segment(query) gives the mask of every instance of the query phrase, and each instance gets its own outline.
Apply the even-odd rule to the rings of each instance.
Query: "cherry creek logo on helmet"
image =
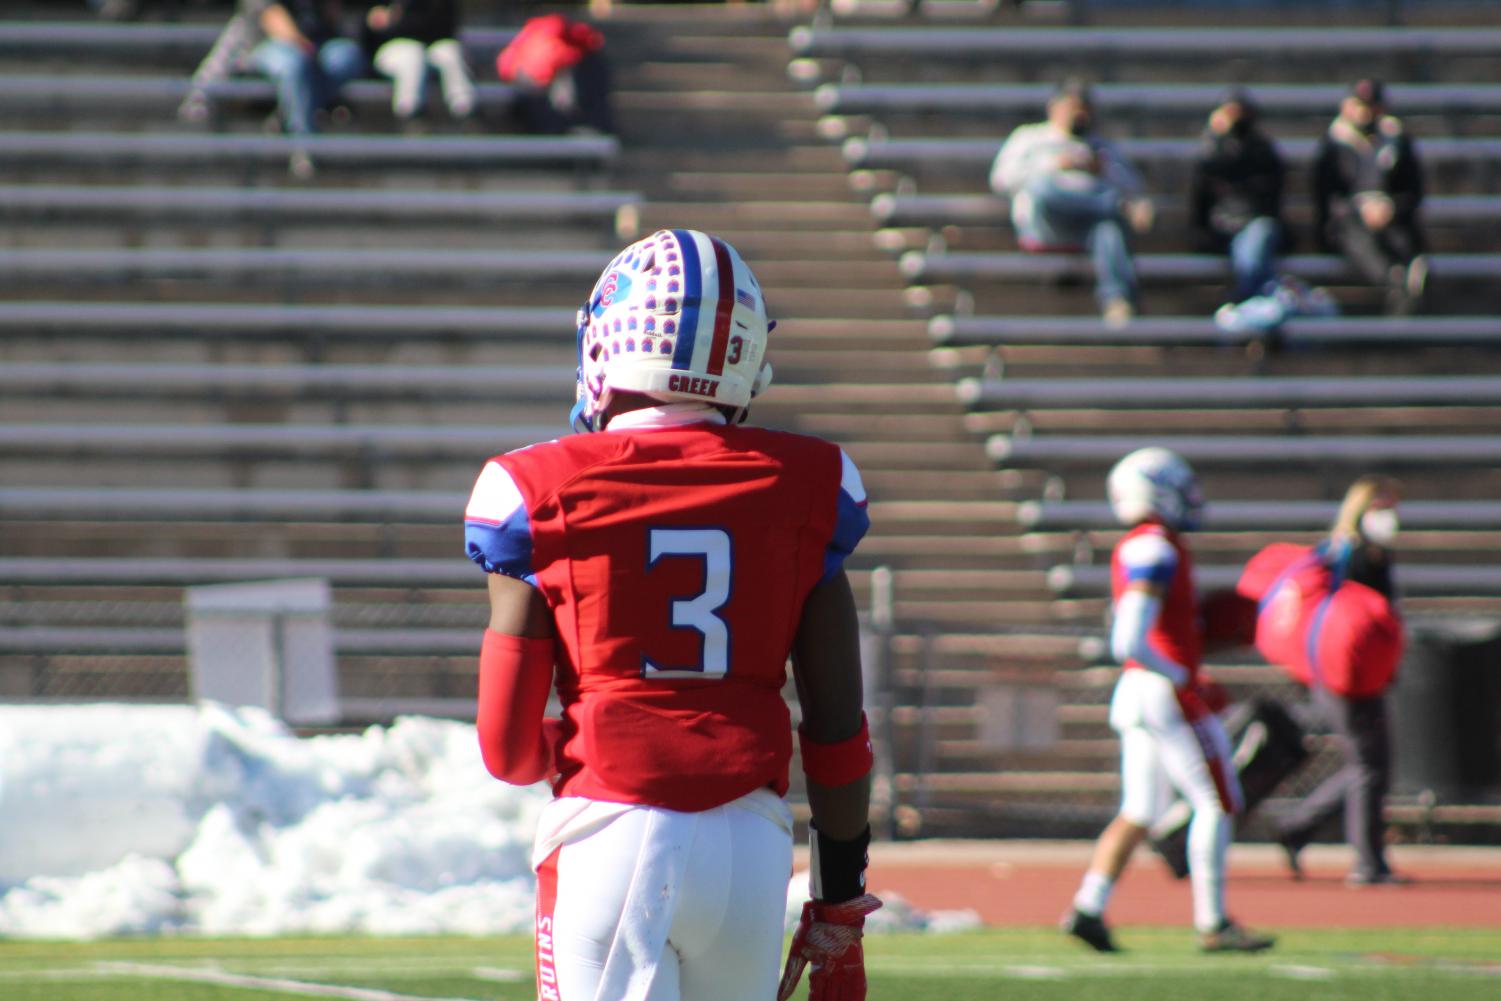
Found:
[[[618,299],[624,300],[629,294],[631,286],[630,277],[623,275],[618,269],[611,269],[604,278],[601,283],[596,310],[611,306]]]

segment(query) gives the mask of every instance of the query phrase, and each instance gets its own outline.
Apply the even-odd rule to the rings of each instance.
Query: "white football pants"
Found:
[[[544,811],[538,830],[537,978],[541,1001],[766,1001],[774,997],[779,976],[788,885],[792,868],[792,816],[783,798],[763,789],[717,809],[694,813],[568,798],[553,801]]]
[[[1194,810],[1188,833],[1188,858],[1196,928],[1203,931],[1216,930],[1225,919],[1224,890],[1227,853],[1233,830],[1232,816],[1240,810],[1243,800],[1228,738],[1219,719],[1212,715],[1190,724],[1185,718],[1168,679],[1147,669],[1124,670],[1113,693],[1109,721],[1121,738],[1122,816],[1140,826],[1149,828],[1170,804],[1175,789]]]

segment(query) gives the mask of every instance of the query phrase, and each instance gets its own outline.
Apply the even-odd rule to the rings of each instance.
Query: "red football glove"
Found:
[[[865,916],[881,907],[883,903],[873,895],[866,894],[838,904],[812,900],[805,903],[799,925],[794,935],[777,994],[777,1001],[785,1001],[793,995],[805,966],[813,964],[809,976],[809,1001],[865,1001],[867,988],[861,940]]]

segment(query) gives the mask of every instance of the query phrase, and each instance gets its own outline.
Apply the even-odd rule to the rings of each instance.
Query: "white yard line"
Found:
[[[524,971],[513,969],[494,967],[476,967],[471,970],[471,977],[492,982],[507,983],[521,982],[531,975],[530,971]]]
[[[1308,981],[1330,981],[1335,979],[1336,975],[1335,971],[1327,967],[1303,965],[1274,965],[1267,968],[1270,974],[1290,979]]]
[[[106,971],[163,979],[199,982],[226,986],[275,991],[313,997],[329,997],[345,999],[349,1001],[477,1001],[469,998],[430,997],[397,993],[376,989],[324,984],[280,978],[263,977],[232,973],[218,969],[183,967],[169,965],[125,962],[102,962],[96,965]]]

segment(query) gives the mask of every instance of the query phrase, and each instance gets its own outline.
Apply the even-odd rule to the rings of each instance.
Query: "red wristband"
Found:
[[[804,773],[811,780],[821,785],[831,787],[845,785],[869,774],[873,767],[874,759],[867,718],[862,711],[860,729],[856,734],[844,740],[827,744],[810,741],[799,727],[798,737]]]

